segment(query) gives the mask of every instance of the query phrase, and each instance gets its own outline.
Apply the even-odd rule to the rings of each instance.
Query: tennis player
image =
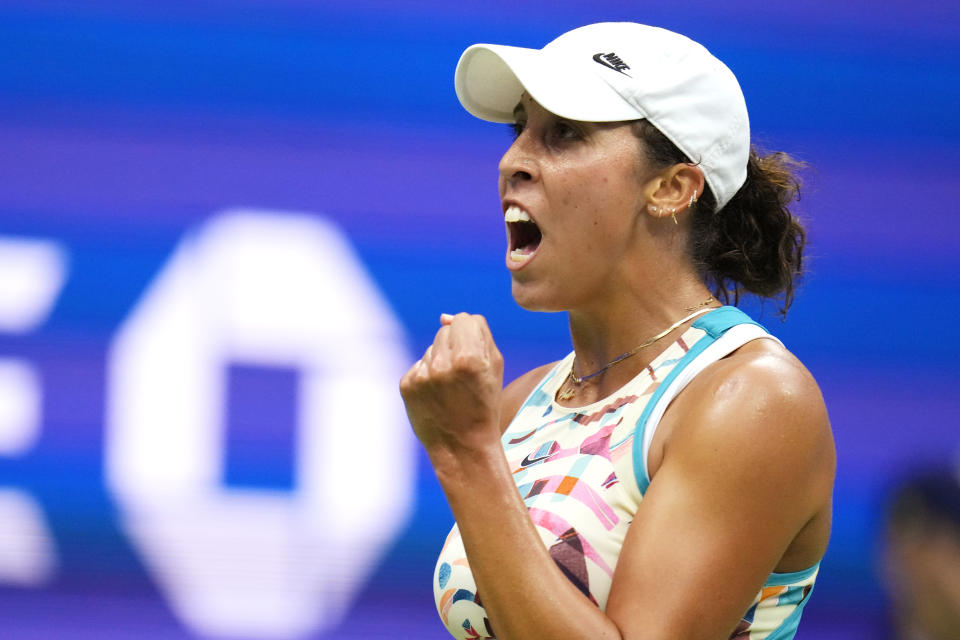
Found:
[[[439,615],[454,638],[698,640],[791,639],[813,588],[829,537],[835,454],[825,404],[810,372],[774,337],[733,305],[744,292],[777,299],[787,312],[801,268],[805,232],[788,208],[798,195],[794,162],[784,153],[761,155],[752,147],[744,97],[734,74],[704,47],[674,32],[634,23],[601,23],[569,31],[539,50],[497,45],[473,45],[462,54],[454,79],[459,100],[470,113],[485,120],[510,124],[516,137],[499,164],[499,191],[508,237],[506,260],[516,302],[529,311],[567,311],[573,348],[566,357],[528,372],[503,389],[503,360],[483,317],[469,314],[444,315],[433,343],[400,381],[411,425],[426,450],[456,520],[436,567],[433,584]]]

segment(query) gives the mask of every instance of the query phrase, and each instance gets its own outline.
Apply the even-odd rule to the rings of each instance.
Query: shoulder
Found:
[[[803,365],[777,343],[766,339],[752,341],[702,371],[675,399],[660,422],[667,435],[661,442],[659,467],[652,474],[651,482],[638,508],[623,547],[607,609],[622,624],[633,626],[645,623],[644,610],[657,611],[658,620],[681,635],[707,637],[707,628],[733,627],[772,571],[789,573],[810,567],[822,558],[829,536],[834,457],[826,411],[816,383]],[[702,593],[717,595],[704,603]],[[667,582],[650,577],[669,575]]]
[[[771,340],[757,338],[705,369],[677,399],[683,401],[679,406],[698,426],[699,435],[708,437],[715,428],[721,430],[723,436],[778,439],[802,437],[815,438],[829,433],[829,421],[821,392],[812,375],[798,359],[781,345]]]
[[[558,362],[551,362],[531,370],[515,379],[504,388],[501,398],[501,414],[500,423],[501,433],[504,432],[529,395]]]
[[[805,492],[815,494],[829,493],[835,466],[835,455],[827,411],[819,388],[812,375],[794,355],[772,340],[760,339],[749,342],[725,358],[709,366],[682,391],[664,417],[665,435],[662,452],[664,461],[673,454],[697,465],[709,462],[711,467],[724,473],[729,472],[750,482],[771,480],[773,474],[784,481],[822,485],[824,491]]]
[[[808,431],[829,428],[826,408],[818,385],[806,367],[791,353],[777,342],[765,339],[759,339],[749,342],[709,367],[688,387],[691,410],[702,416],[720,419],[733,417],[775,419],[780,423],[802,425]]]

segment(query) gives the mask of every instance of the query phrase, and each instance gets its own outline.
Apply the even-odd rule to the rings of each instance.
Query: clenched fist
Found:
[[[500,403],[503,374],[503,359],[494,342],[486,321],[482,316],[460,313],[455,316],[441,315],[441,327],[421,358],[401,378],[400,389],[412,427],[429,455],[449,453],[460,454],[476,451],[500,441]]]

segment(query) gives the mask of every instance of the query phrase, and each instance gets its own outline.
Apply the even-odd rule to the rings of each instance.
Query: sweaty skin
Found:
[[[828,539],[835,456],[827,415],[818,387],[806,369],[786,350],[769,340],[753,341],[703,371],[668,407],[649,453],[652,482],[634,518],[622,549],[605,611],[598,609],[562,574],[539,537],[514,483],[499,438],[523,401],[551,365],[536,368],[502,389],[503,360],[483,316],[443,315],[434,342],[404,376],[400,386],[411,423],[432,464],[458,525],[483,604],[499,640],[572,639],[727,640],[769,574],[807,569],[821,559]],[[658,171],[645,167],[629,126],[564,122],[526,97],[519,110],[520,133],[501,163],[500,192],[504,210],[519,205],[537,222],[543,237],[534,257],[512,272],[514,298],[527,309],[568,310],[579,376],[591,372],[687,313],[683,310],[710,296],[685,253],[686,219],[677,224],[651,212],[682,208],[704,183],[700,170],[685,164]],[[610,395],[654,359],[686,325],[660,343],[596,378],[579,390],[573,404],[585,404]]]

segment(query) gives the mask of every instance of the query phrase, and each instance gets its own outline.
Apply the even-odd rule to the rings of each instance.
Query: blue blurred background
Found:
[[[510,140],[506,128],[473,120],[456,103],[451,76],[460,51],[476,41],[539,47],[571,27],[602,20],[635,20],[678,30],[705,44],[737,73],[747,97],[755,140],[768,149],[788,150],[811,164],[800,209],[810,226],[810,272],[785,323],[758,305],[746,305],[806,363],[821,383],[835,430],[839,457],[833,540],[798,638],[878,638],[883,634],[884,600],[877,564],[882,499],[891,482],[910,469],[958,463],[960,452],[960,339],[950,320],[960,292],[956,176],[960,170],[960,4],[931,0],[772,3],[758,0],[670,3],[541,1],[503,2],[241,0],[87,1],[10,0],[0,4],[0,401],[0,625],[10,638],[444,638],[429,590],[434,560],[452,519],[394,401],[385,399],[382,426],[350,420],[365,396],[323,391],[373,367],[372,392],[393,398],[396,373],[431,341],[439,313],[466,310],[487,315],[512,377],[570,350],[564,316],[525,314],[510,299],[496,182],[496,162]]]

